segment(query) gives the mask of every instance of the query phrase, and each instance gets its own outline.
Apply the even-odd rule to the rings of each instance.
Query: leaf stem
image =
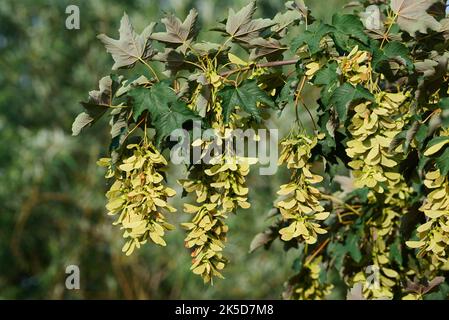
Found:
[[[431,119],[434,115],[439,114],[442,112],[441,108],[437,108],[439,109],[434,110],[426,119],[421,122],[423,124],[424,124]]]
[[[146,120],[146,117],[142,118],[135,126],[135,127],[130,130],[127,134],[123,140],[124,141],[126,141],[132,132],[133,133],[142,123],[142,122]]]
[[[147,145],[148,138],[147,137],[147,116],[145,117],[144,126],[144,144]]]
[[[300,94],[300,98],[303,105],[307,112],[308,113],[313,125],[315,131],[317,131],[318,130],[317,125],[310,110],[305,103],[305,102],[302,96]]]
[[[335,202],[342,205],[354,213],[358,216],[362,216],[362,214],[360,212],[350,205],[349,205],[340,199],[337,198],[331,195],[327,195],[323,194],[320,196],[324,199],[331,200],[329,201]]]
[[[392,21],[390,23],[388,28],[386,32],[383,36],[382,42],[380,48],[382,49],[387,38],[390,32],[393,25],[396,21],[396,20],[398,17],[399,13],[395,13],[395,14]]]
[[[327,238],[306,260],[305,264],[303,265],[307,266],[310,262],[312,262],[315,257],[330,243],[330,238]]]
[[[206,72],[206,71],[205,67],[202,66],[196,63],[186,60],[184,62],[192,65],[195,66],[204,72]]]
[[[212,60],[216,60],[217,59],[219,55],[228,43],[228,42],[232,40],[234,38],[231,36],[229,37],[228,37],[226,41],[222,44]]]
[[[299,123],[301,122],[299,116],[298,108],[299,102],[300,96],[301,98],[301,93],[305,85],[306,80],[306,76],[303,76],[297,87],[295,94],[296,94],[294,106],[295,110],[296,121]],[[301,125],[303,128],[302,122]]]
[[[157,74],[151,65],[150,65],[145,61],[141,58],[139,58],[139,61],[143,63],[151,72],[158,82],[160,81],[160,80]]]

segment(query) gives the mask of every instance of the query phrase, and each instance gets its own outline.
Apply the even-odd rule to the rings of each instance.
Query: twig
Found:
[[[328,237],[310,256],[306,259],[305,266],[307,266],[325,247],[329,244],[330,240]]]
[[[321,196],[323,199],[327,199],[342,205],[353,212],[354,213],[358,216],[362,216],[362,214],[360,212],[350,205],[349,205],[343,201],[335,197],[330,195],[326,195],[322,194]]]
[[[317,131],[318,130],[317,125],[310,110],[307,106],[302,96],[300,96],[301,101],[303,105],[307,112],[308,113],[313,125],[315,131]]]
[[[295,114],[297,122],[302,124],[301,119],[300,121],[298,110],[299,100],[301,96],[301,93],[305,85],[306,80],[306,76],[304,76],[300,82],[299,82],[295,93],[296,95],[294,106],[295,110]]]
[[[130,130],[127,134],[123,140],[124,142],[143,122],[144,121],[148,118],[146,117],[142,118],[135,126],[135,127]]]

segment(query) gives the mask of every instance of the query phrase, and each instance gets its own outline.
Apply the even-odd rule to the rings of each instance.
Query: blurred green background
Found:
[[[249,178],[251,208],[230,217],[229,241],[226,252],[231,261],[224,274],[227,279],[218,281],[212,286],[204,285],[201,279],[189,271],[190,255],[183,245],[184,231],[179,228],[167,236],[168,247],[163,248],[147,245],[128,258],[121,253],[122,239],[120,230],[111,225],[112,220],[106,215],[104,193],[107,187],[102,170],[95,165],[96,160],[107,153],[109,131],[106,121],[102,121],[78,137],[71,137],[71,125],[74,117],[82,110],[78,102],[85,99],[89,90],[97,89],[98,80],[103,76],[109,74],[112,60],[95,36],[101,32],[116,38],[121,15],[126,10],[138,33],[151,21],[157,21],[165,11],[172,11],[183,18],[191,7],[199,9],[203,31],[208,29],[224,18],[229,7],[237,9],[246,4],[248,0],[106,0],[85,1],[65,0],[1,0],[0,5],[0,299],[276,299],[280,298],[284,281],[293,274],[291,266],[295,256],[294,249],[284,253],[280,244],[276,242],[270,251],[260,250],[248,255],[248,249],[252,238],[270,224],[266,219],[278,186],[289,177],[281,169],[275,177],[260,177],[255,169]],[[333,13],[341,10],[345,0],[309,1],[305,2],[311,9],[314,16],[328,20]],[[65,286],[65,267],[73,264],[79,266],[81,274],[81,290],[67,290]],[[80,7],[81,30],[65,29],[66,7],[71,3]],[[272,17],[283,8],[284,1],[259,0],[259,16]],[[174,167],[168,183],[176,186],[176,178],[183,177],[183,171]],[[190,217],[179,210],[174,216],[174,223],[186,221]],[[178,199],[175,205],[181,210],[183,199]]]

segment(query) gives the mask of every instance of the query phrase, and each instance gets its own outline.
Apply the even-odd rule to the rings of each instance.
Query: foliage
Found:
[[[250,242],[252,237],[265,224],[256,214],[266,210],[268,196],[280,177],[274,177],[268,185],[256,175],[252,175],[252,201],[258,202],[236,221],[229,221],[233,231],[227,247],[227,255],[234,262],[226,270],[227,281],[216,282],[214,287],[207,288],[182,265],[188,265],[190,257],[182,245],[162,247],[146,246],[129,257],[121,253],[121,233],[109,224],[117,218],[106,215],[104,194],[109,187],[102,178],[103,168],[95,166],[95,160],[108,153],[108,140],[115,136],[114,144],[125,137],[117,134],[124,130],[124,121],[117,121],[112,132],[107,129],[106,117],[99,119],[79,137],[71,137],[71,124],[77,113],[81,112],[79,102],[90,89],[98,90],[98,79],[93,74],[107,74],[112,64],[96,34],[107,33],[115,28],[125,9],[139,34],[144,29],[145,21],[155,19],[164,9],[188,13],[188,7],[194,6],[206,13],[197,19],[204,26],[210,26],[215,15],[230,4],[217,1],[134,1],[84,1],[23,0],[0,2],[0,182],[1,213],[0,222],[0,299],[141,299],[268,298],[279,298],[281,287],[275,288],[289,270],[292,252],[285,256],[279,244],[274,245],[275,250],[247,255],[247,247],[238,244]],[[65,285],[65,267],[72,264],[79,265],[81,272],[81,290],[66,290]],[[81,30],[65,29],[66,7],[73,4],[80,6]],[[165,233],[167,243],[181,243],[185,232],[180,229]],[[171,167],[168,173],[169,183],[181,195],[180,188],[173,183],[174,176],[183,176],[182,167]],[[263,14],[275,13],[282,4],[259,3]],[[167,213],[167,220],[175,226],[186,220],[186,216]],[[181,199],[174,199],[172,203],[178,210],[182,209]],[[134,70],[144,71],[137,63]],[[233,0],[233,5],[240,6],[239,0]],[[236,222],[244,224],[233,228]]]
[[[290,183],[280,186],[273,216],[276,220],[269,230],[258,236],[250,249],[269,244],[278,236],[288,249],[303,246],[301,256],[295,265],[297,274],[288,281],[285,297],[305,299],[322,299],[334,288],[330,275],[335,269],[346,284],[363,299],[421,299],[430,291],[438,289],[448,268],[449,218],[449,191],[447,154],[449,139],[446,98],[449,94],[447,83],[448,65],[446,18],[444,3],[436,0],[414,1],[386,1],[359,1],[351,14],[335,13],[330,24],[315,19],[302,1],[287,2],[285,10],[272,19],[253,19],[257,3],[251,2],[238,11],[230,9],[227,19],[214,29],[224,36],[222,43],[198,42],[197,12],[192,9],[184,22],[170,14],[162,20],[167,32],[152,33],[155,24],[151,23],[140,35],[135,34],[125,13],[120,28],[120,41],[100,36],[115,62],[113,69],[133,66],[138,61],[147,67],[150,75],[143,81],[125,80],[125,73],[113,74],[108,82],[117,81],[121,94],[112,93],[111,104],[103,104],[110,111],[112,128],[121,119],[128,119],[123,126],[126,136],[114,145],[107,175],[116,179],[111,191],[119,190],[117,184],[131,186],[110,199],[113,212],[121,212],[120,221],[131,236],[138,227],[137,247],[150,236],[154,242],[164,245],[162,226],[155,230],[151,221],[161,216],[160,210],[139,202],[130,210],[139,211],[138,226],[133,218],[127,218],[128,210],[122,205],[137,194],[142,182],[137,176],[112,172],[140,169],[143,164],[135,157],[127,158],[126,147],[133,132],[142,153],[153,152],[146,141],[153,138],[160,153],[173,147],[166,138],[170,132],[183,126],[189,130],[191,121],[201,119],[202,128],[213,128],[215,137],[222,141],[235,130],[265,127],[270,110],[304,107],[314,128],[307,128],[298,113],[288,136],[283,141],[279,165],[286,164],[291,173]],[[207,282],[219,277],[227,262],[223,254],[228,230],[227,217],[239,208],[249,209],[247,178],[253,159],[220,153],[214,154],[213,163],[197,162],[187,167],[188,177],[180,181],[185,193],[194,195],[195,204],[184,204],[184,212],[194,214],[193,220],[183,225],[189,232],[185,240],[186,247],[192,250],[192,270]],[[321,88],[316,119],[302,97],[305,85]],[[303,24],[305,29],[288,45],[285,37]],[[94,122],[82,114],[77,119],[74,134],[79,132],[78,126]],[[212,141],[199,139],[191,145],[206,151]],[[418,290],[419,283],[434,281],[430,290]],[[162,76],[152,66],[162,61]],[[155,204],[161,208],[167,206],[165,199]],[[144,75],[134,71],[133,78],[139,79]],[[247,52],[248,59],[239,57],[239,52]],[[295,66],[290,72],[282,66]],[[155,129],[155,135],[150,134],[149,129]]]

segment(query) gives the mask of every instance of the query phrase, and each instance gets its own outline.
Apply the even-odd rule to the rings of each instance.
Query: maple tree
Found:
[[[435,0],[363,1],[353,3],[353,14],[335,14],[329,24],[315,19],[303,1],[287,2],[285,11],[270,19],[253,19],[257,4],[253,1],[238,11],[229,8],[228,18],[210,32],[220,32],[224,38],[222,44],[198,41],[197,13],[193,8],[183,21],[170,13],[161,21],[166,31],[155,32],[156,24],[152,23],[139,34],[135,32],[126,13],[121,20],[118,41],[102,34],[98,37],[112,56],[116,72],[100,80],[99,90],[90,92],[88,101],[82,104],[86,110],[75,119],[73,130],[74,136],[107,114],[110,118],[111,130],[110,158],[102,158],[98,163],[107,168],[106,177],[114,180],[107,194],[109,214],[116,216],[127,240],[122,250],[128,255],[148,241],[165,247],[164,233],[173,228],[167,221],[165,214],[176,210],[166,201],[177,192],[164,184],[164,173],[169,161],[161,154],[174,146],[167,137],[178,128],[191,129],[191,121],[200,121],[203,128],[212,128],[220,140],[234,130],[265,127],[269,117],[288,108],[295,108],[296,117],[289,135],[282,140],[279,167],[285,164],[291,175],[290,181],[281,186],[273,205],[272,226],[255,237],[250,250],[267,247],[279,237],[287,249],[298,248],[299,254],[294,267],[296,274],[287,281],[284,298],[321,299],[333,291],[332,275],[337,275],[349,287],[348,299],[421,299],[433,291],[444,297],[444,277],[448,270],[449,216],[449,89],[447,84],[449,55],[447,49],[449,31],[444,2]],[[252,163],[250,159],[220,154],[215,157],[213,163],[194,163],[187,166],[188,175],[180,184],[194,202],[184,204],[184,211],[194,217],[182,225],[188,232],[184,245],[191,250],[193,272],[209,282],[220,276],[228,262],[224,254],[228,227],[226,222],[228,215],[249,207],[247,179]],[[321,89],[315,117],[304,101],[303,91],[306,85]],[[131,68],[139,62],[149,70],[144,74],[119,71]],[[211,141],[194,142],[195,147],[207,148]],[[300,30],[290,43],[287,39],[291,32]],[[303,125],[307,120],[313,124],[313,129]],[[246,52],[245,58],[238,52]]]

